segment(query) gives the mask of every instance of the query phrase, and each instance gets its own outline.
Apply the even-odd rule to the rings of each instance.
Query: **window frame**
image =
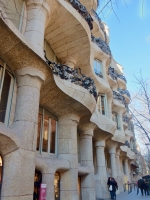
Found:
[[[104,78],[104,74],[102,61],[98,60],[99,59],[94,59],[94,73],[101,78]],[[100,72],[102,73],[96,73],[95,70],[95,62],[96,64],[96,70],[98,66],[97,65],[98,62],[100,65]]]
[[[48,111],[45,109],[41,107],[39,107],[39,113],[42,114],[41,118],[42,118],[41,122],[40,133],[39,148],[40,149],[35,151],[39,152],[42,156],[42,154],[45,155],[43,154],[48,155],[57,155],[58,153],[58,121],[56,117]],[[56,125],[55,140],[55,153],[50,153],[50,138],[51,134],[50,129],[51,131],[50,126],[51,126],[50,123],[49,123],[48,132],[48,151],[46,152],[43,151],[43,141],[44,125],[44,118],[45,112],[48,113],[49,118],[49,122],[50,122],[52,118],[53,119],[56,121]]]
[[[7,127],[10,125],[10,116],[12,105],[13,96],[15,84],[16,80],[14,75],[9,67],[5,61],[4,61],[0,58],[1,59],[0,66],[0,100],[1,98],[1,97],[3,89],[5,74],[6,72],[6,70],[9,75],[11,79],[10,84],[8,95],[6,109],[4,122],[0,122],[0,123],[4,123]],[[2,63],[3,61],[3,65]]]
[[[98,102],[99,106],[98,104],[99,109],[98,109],[101,115],[108,116],[108,106],[107,95],[105,94],[100,93],[98,96],[99,98]],[[102,108],[101,99],[102,95],[104,98],[104,108],[105,114],[102,114]]]
[[[114,112],[111,114],[115,117],[113,117],[113,121],[117,123],[116,124],[117,130],[121,130],[121,124],[119,114],[115,112]]]

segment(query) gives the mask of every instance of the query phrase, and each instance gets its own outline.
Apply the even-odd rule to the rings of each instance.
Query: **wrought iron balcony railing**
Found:
[[[117,100],[124,105],[126,105],[125,98],[119,93],[113,90],[113,98]]]
[[[93,42],[98,45],[99,48],[105,53],[111,57],[111,51],[108,45],[100,38],[95,38],[92,34],[91,37],[92,42]]]
[[[128,90],[126,90],[118,88],[117,90],[123,95],[126,94],[130,99],[130,94]]]
[[[108,71],[108,75],[110,75],[111,76],[113,80],[117,80],[117,75],[114,69],[115,68],[109,67]]]
[[[126,76],[121,75],[116,73],[115,69],[110,66],[108,70],[108,75],[110,75],[111,76],[113,80],[117,80],[119,78],[123,80],[127,83],[127,81],[125,77]]]
[[[93,9],[92,11],[96,19],[98,20],[100,28],[101,28],[104,34],[105,38],[105,42],[107,42],[107,37],[105,29],[104,24],[103,24],[101,19],[98,15]]]
[[[127,83],[127,81],[125,77],[126,76],[120,75],[122,74],[117,74],[117,77],[123,80]]]
[[[124,145],[130,148],[130,144],[127,140]]]
[[[87,76],[86,76],[82,73],[80,68],[73,69],[68,66],[64,64],[58,64],[54,62],[51,62],[46,56],[46,52],[44,51],[45,52],[45,56],[46,62],[52,71],[52,73],[58,76],[62,79],[69,80],[73,83],[82,87],[89,91],[95,98],[97,101],[97,94],[96,87],[94,83],[94,80]]]
[[[90,14],[87,10],[85,6],[81,4],[79,0],[69,0],[69,1],[72,6],[73,7],[78,11],[87,22],[90,28],[91,31],[93,28],[93,20]]]
[[[122,119],[123,121],[124,122],[128,124],[129,122],[129,119],[126,114],[125,117],[124,115]]]

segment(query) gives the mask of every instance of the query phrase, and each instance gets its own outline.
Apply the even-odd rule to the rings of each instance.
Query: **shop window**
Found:
[[[103,78],[103,71],[102,62],[96,59],[94,61],[94,71],[96,75],[102,78]]]
[[[10,113],[11,107],[12,98],[13,94],[15,80],[14,82],[14,76],[10,69],[6,64],[6,63],[1,60],[0,61],[0,122],[5,123],[7,127],[9,124]]]
[[[33,200],[39,200],[40,192],[40,186],[42,182],[42,173],[40,172],[41,171],[35,170],[34,185]]]
[[[107,115],[107,98],[105,94],[100,94],[98,97],[97,103],[98,105],[98,110],[100,113],[100,114],[108,116]]]
[[[0,2],[0,6],[3,10],[6,15],[7,15],[8,19],[12,21],[12,22],[16,27],[17,28],[18,28],[19,30],[20,24],[23,19],[22,19],[24,15],[24,9],[25,1],[23,0],[1,0]]]
[[[37,142],[37,148],[36,148],[41,154],[43,152],[47,153],[56,154],[57,144],[57,121],[56,117],[51,114],[51,113],[46,110],[42,108],[39,109],[38,123],[38,127]]]
[[[112,116],[113,121],[116,122],[117,129],[120,130],[120,122],[119,115],[117,113],[113,113]]]
[[[1,194],[2,180],[2,174],[3,166],[2,157],[0,155],[0,200],[1,198]]]
[[[54,185],[55,196],[55,200],[60,200],[60,175],[57,171],[55,174]]]

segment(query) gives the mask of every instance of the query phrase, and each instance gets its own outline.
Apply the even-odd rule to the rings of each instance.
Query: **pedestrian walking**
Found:
[[[145,196],[148,195],[149,195],[149,193],[148,188],[149,190],[148,182],[144,179],[143,187],[145,195]]]
[[[108,184],[108,189],[110,193],[111,199],[116,200],[116,190],[118,190],[118,186],[117,183],[114,178],[110,177],[108,179],[107,186]]]
[[[143,196],[144,186],[144,181],[141,177],[138,181],[138,188],[140,188],[142,196]]]

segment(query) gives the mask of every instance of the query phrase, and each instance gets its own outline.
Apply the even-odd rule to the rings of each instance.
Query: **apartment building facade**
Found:
[[[24,0],[0,0],[0,95],[1,99],[0,105],[0,200],[26,200],[39,199],[41,183],[46,185],[46,200],[87,200],[104,199],[109,197],[107,182],[108,177],[113,177],[117,180],[119,187],[118,193],[123,191],[123,184],[132,180],[132,175],[137,166],[135,162],[135,138],[131,115],[127,107],[130,102],[130,95],[126,87],[126,79],[123,75],[122,66],[116,62],[109,47],[109,29],[106,24],[101,21],[96,12],[98,1],[94,0]]]

